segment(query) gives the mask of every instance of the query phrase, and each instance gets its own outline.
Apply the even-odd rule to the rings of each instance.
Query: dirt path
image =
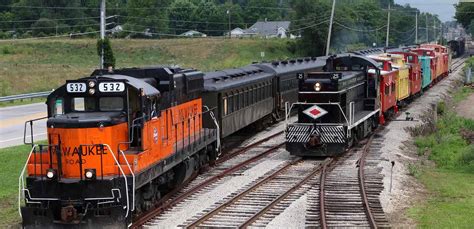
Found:
[[[456,108],[456,111],[460,116],[471,119],[474,119],[474,93],[473,93],[464,100],[460,102]]]

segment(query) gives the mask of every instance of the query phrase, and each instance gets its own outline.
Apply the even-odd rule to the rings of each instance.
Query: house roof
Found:
[[[192,30],[190,30],[186,32],[181,34],[182,35],[200,35],[205,33],[203,33],[198,31]]]
[[[248,29],[245,30],[246,33],[256,33],[267,36],[276,35],[278,34],[278,28],[282,28],[289,31],[290,21],[258,21]]]

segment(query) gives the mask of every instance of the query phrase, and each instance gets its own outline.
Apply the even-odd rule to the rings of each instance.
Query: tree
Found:
[[[149,29],[150,32],[159,33],[168,33],[168,8],[172,0],[128,0],[127,5],[127,10],[126,25],[125,27],[129,30],[140,32],[144,32],[145,30]]]
[[[169,19],[169,23],[170,31],[175,34],[180,34],[192,29],[196,29],[195,25],[193,22],[193,15],[198,7],[194,3],[188,0],[175,0],[170,6]]]
[[[474,19],[472,19],[470,24],[469,27],[471,36],[474,36]]]
[[[456,10],[455,17],[458,22],[465,28],[468,29],[472,19],[474,18],[474,3],[470,2],[463,2],[456,5],[455,6]]]
[[[103,39],[98,39],[97,45],[97,49],[99,57],[101,56],[102,50],[103,48],[104,56],[104,65],[101,67],[105,69],[109,67],[110,66],[115,67],[115,59],[111,45],[110,40],[107,38]]]
[[[247,22],[252,22],[261,21],[266,19],[270,21],[275,21],[281,19],[281,11],[285,9],[279,9],[279,5],[277,0],[248,0],[245,9],[244,20]]]

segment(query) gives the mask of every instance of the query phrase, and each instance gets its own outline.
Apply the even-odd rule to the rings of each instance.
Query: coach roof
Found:
[[[260,81],[273,78],[275,74],[265,72],[260,68],[251,65],[240,68],[231,69],[227,69],[219,71],[212,72],[208,72],[204,74],[204,87],[205,91],[217,91],[235,88],[240,87]]]

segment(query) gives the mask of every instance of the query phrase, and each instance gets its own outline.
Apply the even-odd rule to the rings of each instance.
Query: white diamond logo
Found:
[[[303,111],[303,113],[307,115],[313,119],[316,119],[321,117],[328,113],[327,111],[316,105],[314,105],[309,108]]]

